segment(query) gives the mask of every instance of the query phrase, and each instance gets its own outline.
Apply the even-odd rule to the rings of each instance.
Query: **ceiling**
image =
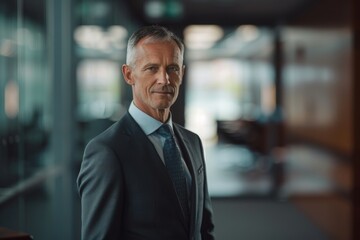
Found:
[[[144,22],[149,23],[170,24],[174,23],[187,25],[192,24],[209,24],[234,25],[243,24],[272,25],[282,23],[301,13],[305,9],[316,2],[316,0],[240,0],[134,0],[128,2],[130,9],[136,17]],[[155,11],[162,12],[154,17],[146,13],[146,9],[148,9],[149,4],[154,4]]]
[[[186,26],[192,24],[207,24],[230,25],[250,24],[259,25],[274,25],[283,23],[302,13],[309,6],[316,3],[319,0],[76,0],[93,6],[100,1],[109,5],[126,5],[126,10],[138,20],[143,23],[150,24],[158,23],[167,25],[174,24]],[[20,2],[19,1],[7,0],[1,0],[3,4],[7,5],[16,11],[17,7],[22,7],[32,18],[44,22],[44,14],[46,0],[20,1],[23,4],[15,4]],[[162,12],[155,17],[148,16],[146,10],[151,3],[159,12],[159,7]]]
[[[303,12],[309,7],[320,0],[89,0],[75,1],[72,3],[85,3],[95,7],[97,3],[103,3],[108,5],[112,9],[114,18],[121,18],[121,9],[126,9],[125,11],[143,24],[157,24],[170,25],[185,26],[193,24],[213,24],[234,26],[242,24],[265,25],[275,25],[285,23]],[[41,23],[45,23],[46,0],[19,1],[7,0],[0,0],[2,5],[7,6],[15,11],[20,7],[33,19]],[[151,3],[158,7],[162,6],[162,13],[154,18],[146,13],[147,6]]]

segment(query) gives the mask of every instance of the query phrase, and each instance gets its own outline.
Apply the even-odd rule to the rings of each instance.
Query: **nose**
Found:
[[[160,84],[168,85],[170,82],[169,78],[170,79],[169,75],[166,70],[161,70],[163,71],[159,71],[158,81],[156,81]]]

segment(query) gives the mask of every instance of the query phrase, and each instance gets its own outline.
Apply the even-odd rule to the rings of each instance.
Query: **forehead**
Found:
[[[152,36],[148,36],[138,40],[140,41],[136,44],[137,46],[143,44],[170,44],[175,48],[179,49],[180,52],[181,50],[181,48],[179,46],[175,41],[175,40],[169,37],[170,38],[157,38]]]
[[[140,40],[135,47],[135,50],[136,60],[140,60],[144,58],[150,58],[148,59],[155,58],[166,58],[171,59],[174,61],[182,61],[183,59],[183,55],[180,49],[174,40],[162,40],[150,38],[145,38],[141,40]]]

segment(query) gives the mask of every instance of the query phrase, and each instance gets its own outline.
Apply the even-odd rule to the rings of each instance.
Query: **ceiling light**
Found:
[[[115,25],[108,28],[108,35],[111,40],[115,42],[117,41],[121,41],[125,40],[128,35],[128,32],[126,28],[122,26],[118,25]]]
[[[259,36],[259,31],[258,27],[257,27],[253,25],[242,25],[237,28],[235,33],[237,38],[238,38],[243,41],[248,42],[252,41],[258,38]]]
[[[203,49],[210,48],[220,39],[222,38],[224,34],[223,30],[220,26],[216,25],[189,25],[184,31],[184,35],[185,43],[188,48],[195,48],[199,49],[199,48]]]
[[[145,3],[144,8],[145,14],[149,17],[154,18],[158,18],[162,17],[165,13],[166,8],[163,2],[156,0],[152,0],[154,1],[149,1]]]
[[[80,26],[76,28],[74,35],[75,41],[81,46],[87,48],[91,48],[99,42],[103,37],[103,32],[101,27],[100,26],[90,25],[83,25],[85,26]]]

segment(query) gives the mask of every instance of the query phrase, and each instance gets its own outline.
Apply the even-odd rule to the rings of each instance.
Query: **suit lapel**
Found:
[[[198,187],[197,178],[197,173],[196,168],[197,170],[196,160],[197,156],[195,152],[194,151],[194,143],[190,142],[189,138],[184,136],[186,133],[183,132],[183,130],[174,124],[175,134],[177,135],[177,139],[179,143],[184,158],[186,162],[188,168],[191,175],[192,180],[190,194],[191,203],[190,206],[190,232],[191,234],[194,230],[196,216],[197,202],[197,190],[198,192],[197,185]]]
[[[126,128],[126,133],[130,138],[130,145],[133,150],[136,154],[137,158],[146,159],[143,167],[150,169],[154,169],[154,177],[159,177],[165,179],[162,181],[164,184],[163,188],[166,189],[169,194],[166,195],[170,201],[174,202],[174,206],[180,217],[185,228],[188,229],[181,207],[179,200],[178,200],[176,192],[169,174],[165,166],[157,152],[153,144],[135,121],[129,113],[125,116],[128,128]]]

